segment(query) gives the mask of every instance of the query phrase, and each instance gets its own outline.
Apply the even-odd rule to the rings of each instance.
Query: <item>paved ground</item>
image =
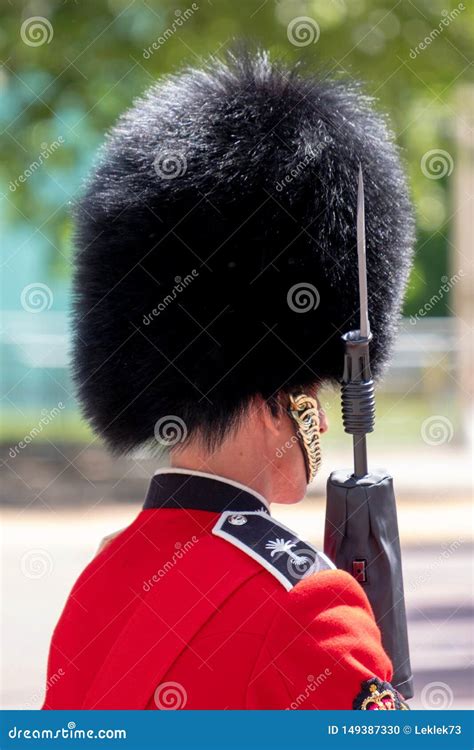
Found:
[[[102,536],[127,524],[137,512],[138,505],[121,504],[89,509],[40,511],[10,508],[3,511],[3,562],[2,671],[1,675],[2,706],[10,708],[38,708],[41,704],[48,644],[51,633],[73,581],[93,554]],[[469,621],[472,611],[471,517],[470,498],[460,493],[448,504],[405,495],[399,499],[400,530],[404,548],[405,580],[413,668],[415,672],[417,693],[412,707],[443,708],[472,708],[472,628]],[[322,498],[312,498],[295,508],[278,507],[274,514],[287,525],[321,545],[324,513]]]

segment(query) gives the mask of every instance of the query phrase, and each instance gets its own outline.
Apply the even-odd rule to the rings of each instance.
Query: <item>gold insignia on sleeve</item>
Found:
[[[369,686],[370,695],[364,699],[361,706],[361,710],[395,710],[395,697],[393,692],[387,689],[380,692],[374,682]]]
[[[362,684],[362,690],[353,702],[353,709],[358,710],[409,710],[408,705],[403,701],[398,693],[390,683],[381,681],[375,677],[363,683]]]

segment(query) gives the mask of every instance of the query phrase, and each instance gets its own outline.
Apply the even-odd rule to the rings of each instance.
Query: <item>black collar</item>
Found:
[[[227,510],[244,511],[263,511],[268,513],[268,507],[263,498],[245,486],[220,477],[201,473],[178,471],[171,469],[154,475],[150,484],[143,508],[148,509],[167,508],[200,510],[220,513]]]

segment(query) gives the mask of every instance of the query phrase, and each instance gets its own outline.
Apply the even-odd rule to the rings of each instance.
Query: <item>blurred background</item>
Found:
[[[108,127],[158,77],[187,64],[196,65],[238,39],[249,38],[288,60],[301,59],[333,76],[360,79],[389,115],[407,166],[417,219],[416,260],[409,284],[393,366],[379,389],[377,431],[369,440],[371,464],[386,466],[394,476],[398,498],[411,648],[416,684],[415,708],[466,708],[472,704],[472,402],[472,196],[474,189],[472,49],[474,33],[474,5],[441,0],[204,0],[172,2],[165,0],[99,0],[87,4],[71,0],[1,1],[0,68],[2,155],[1,165],[2,279],[0,344],[2,399],[0,443],[2,480],[2,706],[10,708],[39,708],[43,700],[48,641],[72,583],[96,550],[102,536],[131,522],[138,511],[157,461],[140,454],[121,459],[110,457],[82,420],[74,396],[69,370],[69,311],[72,243],[71,206]],[[332,426],[324,441],[323,474],[298,508],[276,507],[275,516],[318,545],[322,544],[326,477],[333,469],[351,465],[351,439],[341,431],[338,393],[327,391],[321,396]]]

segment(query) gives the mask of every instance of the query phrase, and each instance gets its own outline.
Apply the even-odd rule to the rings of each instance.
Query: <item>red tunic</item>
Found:
[[[382,682],[391,679],[391,665],[381,645],[381,638],[365,593],[349,574],[328,567],[323,561],[317,572],[304,571],[304,561],[312,548],[268,516],[261,498],[232,484],[200,476],[158,473],[151,500],[130,526],[111,541],[87,567],[74,586],[52,638],[48,669],[48,688],[44,709],[351,709],[356,698],[361,703],[366,696],[382,694]],[[398,697],[389,684],[384,702],[398,702]],[[222,538],[223,517],[236,539]],[[212,509],[220,500],[221,510],[233,511],[224,516]],[[253,528],[259,539],[248,543]]]

